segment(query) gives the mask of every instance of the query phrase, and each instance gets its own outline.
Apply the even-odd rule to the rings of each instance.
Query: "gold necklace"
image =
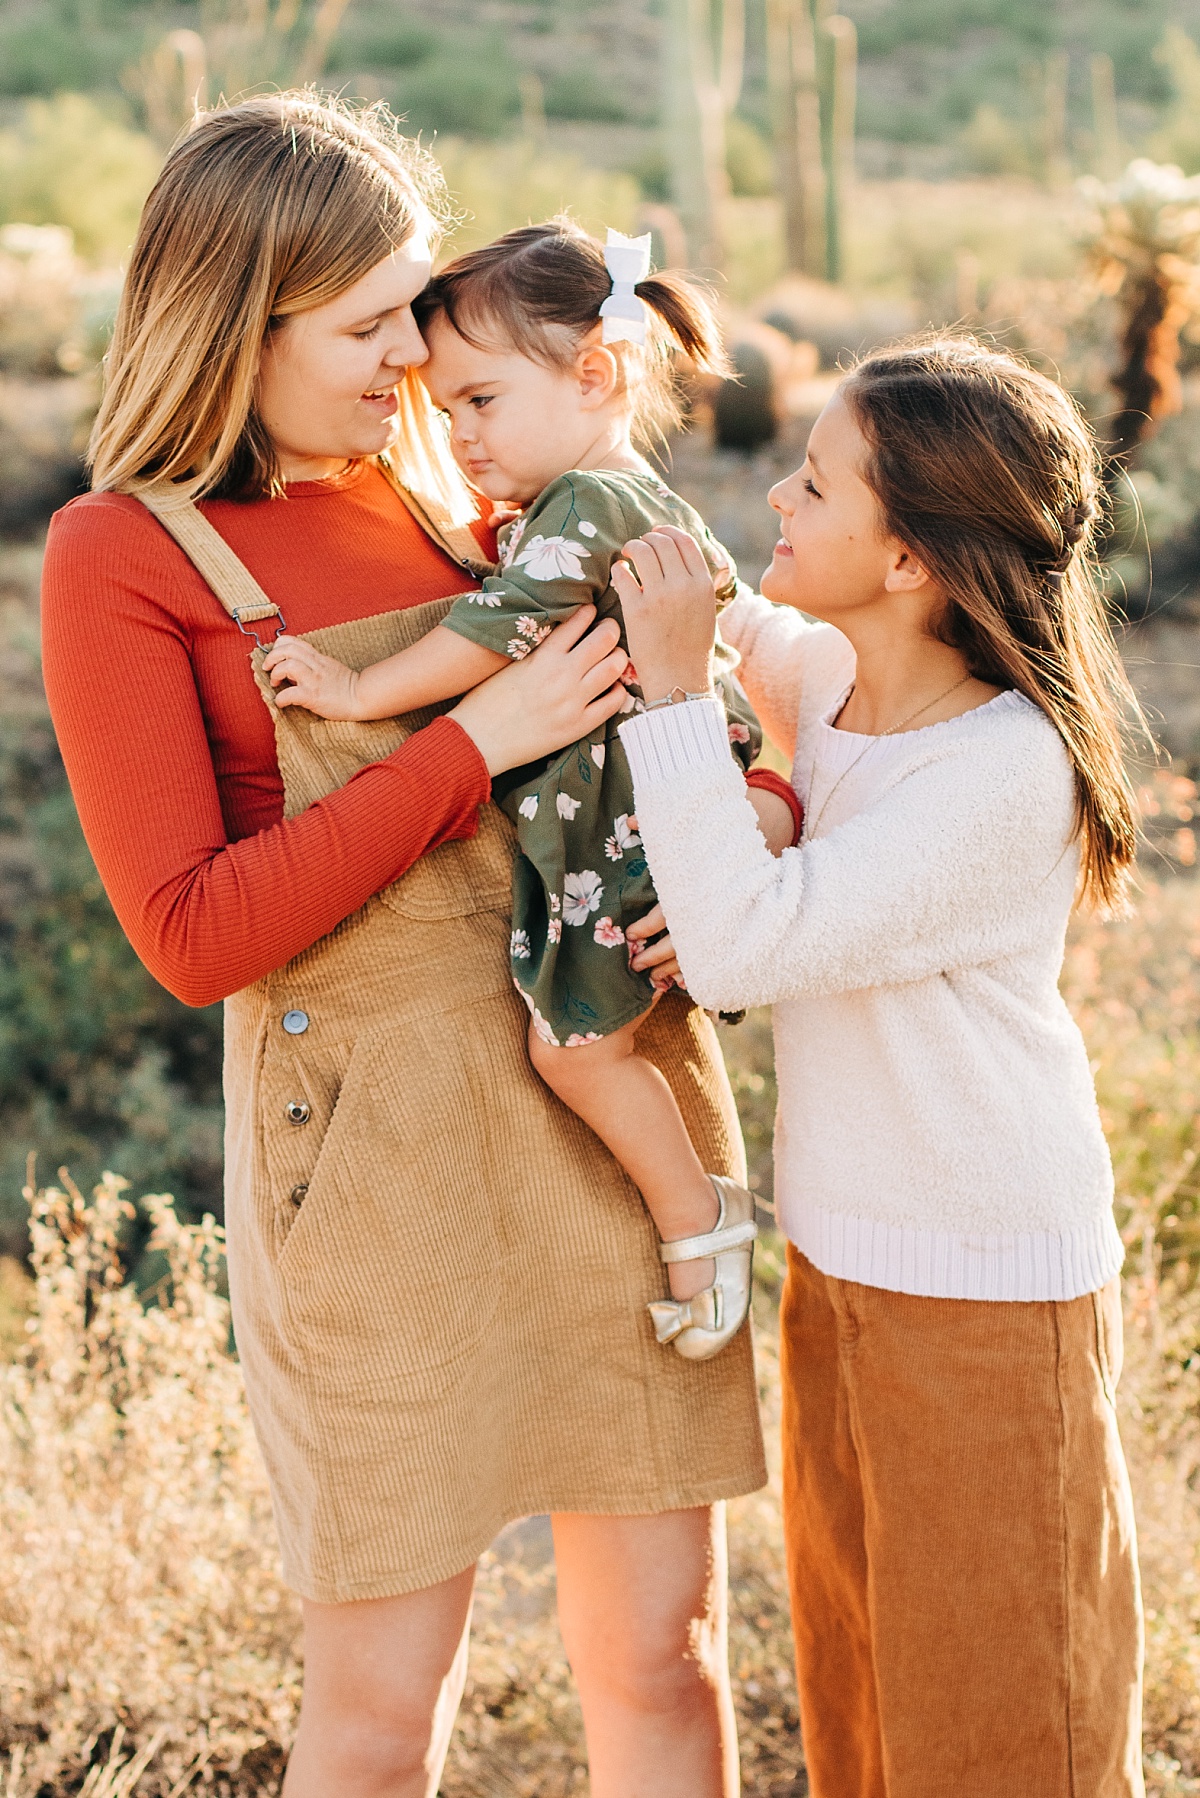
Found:
[[[901,732],[918,717],[943,701],[970,681],[974,676],[969,672],[943,692],[924,704],[899,722],[873,737],[838,777],[826,795],[810,829],[806,813],[803,840],[812,840],[829,804],[843,782],[869,751],[874,742]],[[809,798],[811,802],[817,762],[818,750],[814,747],[809,786]],[[853,686],[839,710],[839,715],[853,695]]]

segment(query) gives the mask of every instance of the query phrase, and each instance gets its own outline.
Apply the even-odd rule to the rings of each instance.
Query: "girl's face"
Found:
[[[272,440],[285,480],[318,479],[337,471],[349,460],[377,454],[389,446],[396,432],[397,386],[407,367],[425,362],[427,352],[410,307],[430,276],[433,256],[426,236],[418,234],[333,300],[287,319],[268,336],[260,365],[256,398],[258,412]]]
[[[586,340],[573,366],[567,369],[541,364],[501,344],[478,347],[461,336],[441,314],[427,326],[428,358],[421,373],[433,403],[449,419],[452,454],[470,481],[491,499],[526,504],[550,482],[574,467],[585,466],[599,443],[607,444],[616,411],[617,365],[611,352]]]
[[[934,596],[927,575],[904,545],[885,533],[875,496],[860,471],[867,465],[867,445],[847,403],[836,393],[813,426],[803,467],[771,489],[768,499],[781,518],[781,536],[760,590],[771,600],[847,628],[857,614],[895,606],[897,594],[919,595],[932,608]]]

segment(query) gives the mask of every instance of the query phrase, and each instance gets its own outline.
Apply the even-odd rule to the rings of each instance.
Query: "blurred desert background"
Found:
[[[691,428],[661,452],[670,475],[756,581],[775,537],[765,492],[801,460],[811,422],[855,353],[927,325],[975,328],[1023,352],[1076,394],[1109,450],[1108,592],[1125,653],[1161,749],[1144,748],[1136,771],[1146,832],[1139,891],[1130,917],[1076,925],[1063,984],[1090,1043],[1115,1162],[1127,1258],[1127,1362],[1120,1400],[1142,1531],[1148,1645],[1145,1769],[1152,1794],[1200,1793],[1200,961],[1200,892],[1195,871],[1200,757],[1200,0],[848,0],[842,12],[815,0],[0,0],[0,1791],[8,1798],[277,1793],[299,1693],[297,1616],[279,1575],[268,1504],[229,1333],[220,1243],[220,1010],[188,1011],[153,982],[120,935],[80,833],[46,713],[38,661],[38,575],[48,516],[87,483],[82,457],[137,212],[167,148],[197,103],[299,81],[394,109],[441,160],[459,219],[449,250],[567,207],[588,226],[652,232],[658,263],[688,267],[716,286],[739,379],[691,388]],[[588,1789],[579,1719],[553,1616],[553,1568],[545,1519],[507,1530],[481,1568],[471,1680],[442,1790],[451,1798],[556,1798]],[[765,1798],[805,1792],[775,1489],[731,1505],[732,1649],[747,1794]],[[768,1437],[778,1409],[774,1327],[783,1251],[770,1226],[773,1070],[768,1016],[722,1032],[764,1213],[755,1322]]]

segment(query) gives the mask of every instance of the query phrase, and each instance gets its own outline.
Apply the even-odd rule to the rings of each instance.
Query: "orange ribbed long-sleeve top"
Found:
[[[458,725],[441,718],[297,818],[286,821],[271,718],[253,679],[246,639],[180,549],[138,501],[114,494],[90,494],[70,502],[52,521],[43,575],[43,672],[54,724],[89,848],[122,926],[151,974],[186,1003],[203,1006],[240,989],[310,946],[438,843],[472,835],[491,786],[481,756]],[[426,536],[375,466],[362,462],[330,481],[289,484],[286,498],[245,503],[205,502],[204,513],[282,611],[290,631],[300,633],[448,596],[474,584]],[[486,554],[495,551],[483,524],[477,530]]]

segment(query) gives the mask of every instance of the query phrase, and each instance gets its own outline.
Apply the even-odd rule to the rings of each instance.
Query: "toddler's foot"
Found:
[[[752,1194],[727,1177],[710,1175],[719,1205],[715,1227],[705,1234],[661,1244],[660,1257],[669,1268],[702,1262],[714,1269],[710,1284],[688,1297],[650,1302],[648,1306],[659,1343],[671,1343],[684,1358],[698,1360],[713,1357],[730,1341],[745,1320],[749,1308],[751,1289],[752,1243],[757,1234]]]
[[[690,1300],[711,1285],[715,1277],[715,1261],[711,1258],[672,1261],[667,1267],[668,1287],[673,1298],[682,1301]],[[673,1247],[677,1241],[689,1239],[717,1229],[721,1210],[720,1193],[709,1175],[709,1186],[705,1196],[708,1202],[703,1211],[699,1211],[684,1224],[681,1234],[663,1238],[664,1246]],[[675,1224],[676,1231],[680,1231],[681,1220]]]

